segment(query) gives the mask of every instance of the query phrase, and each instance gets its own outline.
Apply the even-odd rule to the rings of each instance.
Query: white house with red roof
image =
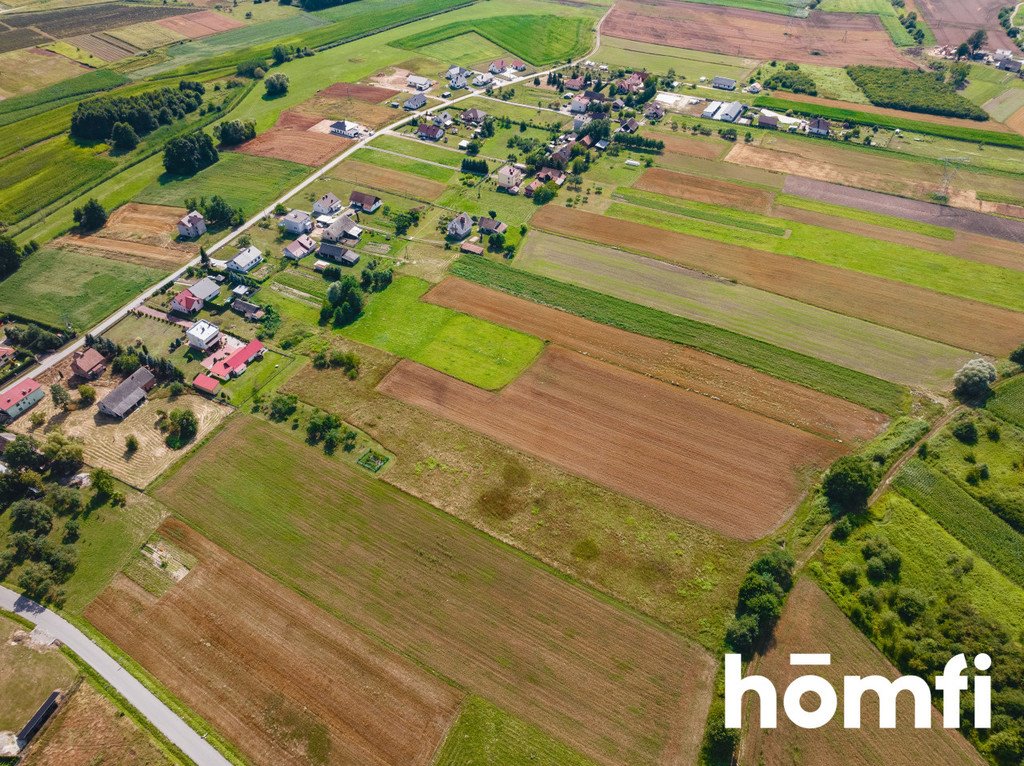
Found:
[[[244,373],[248,364],[263,356],[265,348],[259,340],[253,340],[227,357],[214,363],[210,370],[211,377],[226,381],[233,377],[237,377]]]
[[[500,60],[496,60],[491,62],[489,67],[489,71],[493,74],[501,74],[507,69],[509,65],[502,59]]]
[[[12,386],[0,394],[0,421],[9,422],[14,420],[44,398],[45,394],[44,390],[37,381],[31,378],[27,378]]]
[[[173,311],[188,315],[192,315],[199,312],[204,306],[207,301],[214,300],[219,294],[221,287],[209,277],[205,277],[194,284],[178,293],[172,300],[171,307]]]

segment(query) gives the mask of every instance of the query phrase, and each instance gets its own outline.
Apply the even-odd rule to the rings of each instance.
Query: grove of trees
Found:
[[[847,72],[856,84],[874,105],[917,112],[983,121],[988,119],[988,113],[957,92],[953,86],[947,82],[944,70],[937,72],[887,67],[861,65],[847,67]]]
[[[189,176],[218,161],[219,155],[210,136],[203,131],[199,130],[170,140],[164,148],[163,164],[166,171],[174,175]]]
[[[76,138],[90,140],[106,140],[112,137],[114,125],[118,123],[126,123],[139,137],[148,134],[162,124],[168,124],[197,110],[202,102],[202,93],[192,88],[181,88],[168,87],[129,97],[103,97],[80,102],[71,118],[71,135]]]
[[[231,120],[216,125],[214,129],[214,133],[217,139],[222,146],[235,146],[250,140],[256,136],[255,122],[251,120]]]

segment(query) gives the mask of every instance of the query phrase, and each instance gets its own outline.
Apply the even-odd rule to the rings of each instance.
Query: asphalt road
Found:
[[[102,649],[77,628],[60,616],[7,588],[0,586],[0,609],[19,615],[60,641],[91,667],[176,746],[199,766],[230,766],[230,762]]]

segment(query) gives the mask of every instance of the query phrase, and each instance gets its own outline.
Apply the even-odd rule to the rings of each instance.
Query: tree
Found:
[[[267,95],[273,97],[279,96],[284,94],[288,91],[289,85],[288,76],[282,73],[277,73],[267,78],[264,82]]]
[[[73,212],[73,218],[78,227],[83,231],[94,231],[102,227],[106,222],[108,218],[108,214],[104,207],[95,198],[91,198],[81,207],[75,208]]]
[[[1010,361],[1011,361],[1018,365],[1024,366],[1024,345],[1021,345],[1012,352],[1010,353],[1009,357]]]
[[[67,410],[71,402],[71,396],[67,389],[59,383],[54,383],[50,389],[51,397],[55,406],[62,410]]]
[[[168,435],[166,439],[167,445],[174,449],[180,449],[195,438],[198,432],[198,420],[194,413],[187,409],[175,409],[167,417],[168,427]]]
[[[289,47],[282,45],[276,45],[273,49],[271,54],[274,61],[277,65],[281,65],[291,59],[291,51]]]
[[[556,196],[558,187],[553,181],[549,181],[534,191],[533,198],[534,203],[538,205],[543,205],[550,201]]]
[[[296,412],[298,403],[297,395],[292,394],[278,394],[271,402],[269,409],[269,416],[272,420],[280,422],[285,420]]]
[[[9,235],[0,233],[0,278],[3,278],[17,270],[20,265],[22,257],[22,252],[13,238]]]
[[[234,146],[250,140],[254,138],[256,134],[255,122],[251,120],[232,120],[216,125],[213,132],[222,146]]]
[[[18,584],[28,598],[38,601],[43,601],[48,599],[55,584],[51,568],[44,563],[39,562],[28,565],[19,576]]]
[[[81,402],[87,405],[92,404],[95,400],[97,395],[94,387],[87,384],[82,384],[77,389]]]
[[[346,276],[342,280],[332,283],[328,289],[327,301],[325,305],[326,313],[337,327],[349,324],[359,316],[363,307],[363,302],[358,283],[354,277]]]
[[[137,437],[133,434],[129,434],[125,440],[126,451],[130,454],[135,453],[139,448],[139,441]]]
[[[13,533],[23,531],[30,532],[37,536],[45,536],[52,530],[53,512],[41,502],[33,500],[20,500],[10,505],[10,528]]]
[[[874,470],[868,460],[860,456],[849,455],[839,458],[831,467],[823,482],[823,491],[825,496],[833,506],[844,512],[858,511],[863,509],[875,487],[876,479]]]
[[[111,132],[111,141],[114,148],[127,151],[135,149],[139,145],[140,140],[139,136],[131,125],[125,122],[118,122],[113,125]]]
[[[956,51],[955,56],[958,61],[962,59],[969,58],[971,54],[971,50],[969,44],[965,42],[959,45]]]
[[[67,436],[62,431],[56,430],[48,435],[42,447],[42,452],[47,461],[49,461],[53,469],[62,472],[70,471],[80,466],[84,459],[84,446],[82,440]]]
[[[973,401],[985,398],[991,390],[991,383],[997,379],[997,373],[995,367],[985,359],[978,358],[969,361],[960,368],[954,377],[954,392],[960,400]]]
[[[45,501],[56,516],[74,516],[81,512],[83,505],[81,494],[75,489],[69,487],[55,486],[46,493]]]
[[[9,466],[17,469],[28,468],[37,464],[39,460],[35,441],[30,436],[18,435],[7,447],[3,454],[3,460]]]
[[[984,47],[987,42],[987,32],[983,29],[979,29],[973,33],[967,38],[966,43],[972,54]]]
[[[171,140],[164,148],[163,164],[166,171],[174,175],[189,176],[218,161],[219,156],[212,139],[208,134],[200,130]]]
[[[97,498],[102,500],[112,497],[115,492],[116,486],[113,475],[108,470],[101,468],[95,468],[90,475],[90,481]]]

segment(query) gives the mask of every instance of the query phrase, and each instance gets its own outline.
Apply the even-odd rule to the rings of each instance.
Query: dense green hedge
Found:
[[[869,66],[847,66],[847,71],[851,78],[873,104],[880,106],[937,115],[965,118],[984,122],[990,118],[985,111],[958,93],[944,78],[942,74],[912,69]]]
[[[760,96],[754,101],[754,106],[780,112],[791,111],[796,114],[822,117],[838,122],[892,129],[900,129],[904,131],[980,144],[1018,148],[1024,148],[1024,136],[1009,132],[999,132],[920,121],[821,105],[798,102],[767,96]]]

